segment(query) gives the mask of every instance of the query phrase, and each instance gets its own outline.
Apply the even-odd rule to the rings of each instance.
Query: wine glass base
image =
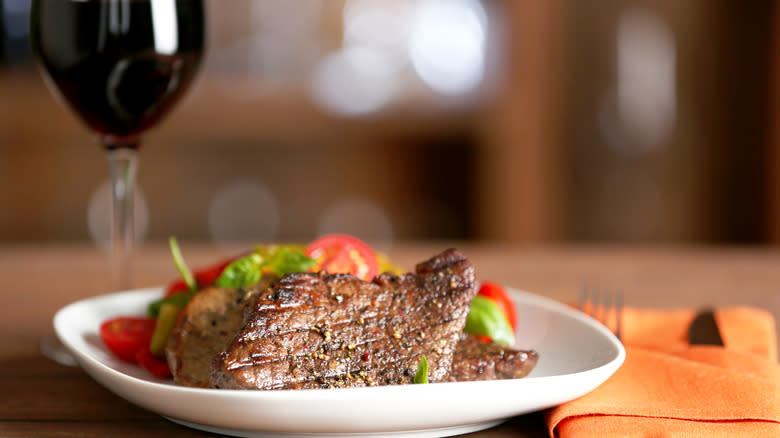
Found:
[[[75,367],[79,366],[75,358],[64,346],[54,334],[47,334],[42,337],[40,341],[40,350],[44,356],[55,362],[66,366]]]

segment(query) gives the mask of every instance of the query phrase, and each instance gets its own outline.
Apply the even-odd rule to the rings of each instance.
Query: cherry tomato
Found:
[[[306,255],[316,260],[315,270],[325,270],[331,273],[348,273],[367,281],[371,280],[377,274],[378,266],[376,254],[366,243],[354,237],[341,234],[329,234],[316,239],[308,245],[305,251]]]
[[[491,299],[495,302],[502,311],[513,330],[516,330],[517,326],[517,314],[514,302],[506,290],[501,286],[492,282],[482,282],[478,294]]]
[[[168,363],[164,360],[153,355],[148,347],[142,348],[136,352],[135,359],[141,366],[152,374],[157,377],[164,378],[172,376]]]
[[[99,334],[103,342],[111,352],[121,359],[132,363],[136,363],[136,355],[139,350],[149,348],[149,343],[153,334],[156,322],[154,318],[128,317],[123,316],[111,319],[104,322],[100,325]]]
[[[193,273],[198,287],[206,287],[212,285],[227,266],[236,259],[234,257],[208,267],[197,270]],[[189,289],[183,279],[179,279],[168,286],[165,295],[167,297],[180,293],[189,292]]]

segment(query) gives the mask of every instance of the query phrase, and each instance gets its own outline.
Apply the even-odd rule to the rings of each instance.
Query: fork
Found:
[[[615,291],[613,292],[605,291],[597,287],[583,286],[580,292],[578,303],[578,309],[584,313],[592,317],[608,328],[614,327],[614,333],[618,340],[622,342],[622,324],[623,302],[623,295],[622,291]],[[610,323],[614,314],[614,326]]]

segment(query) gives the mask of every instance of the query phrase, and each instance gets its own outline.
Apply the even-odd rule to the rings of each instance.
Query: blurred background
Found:
[[[780,244],[780,8],[777,1],[645,0],[534,1],[466,0],[235,0],[228,2],[208,1],[208,53],[196,84],[166,120],[146,135],[141,146],[137,210],[139,240],[160,241],[173,234],[190,240],[305,240],[329,231],[349,232],[367,239],[455,239],[527,243],[620,242]],[[108,170],[96,138],[47,89],[30,54],[28,32],[29,0],[0,0],[0,243],[105,241],[108,234]]]

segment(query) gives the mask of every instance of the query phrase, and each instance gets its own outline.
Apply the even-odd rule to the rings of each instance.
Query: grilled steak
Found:
[[[209,387],[209,373],[211,361],[215,355],[224,351],[243,326],[248,316],[248,311],[252,309],[260,292],[277,278],[266,275],[257,286],[247,290],[239,290],[215,287],[205,289],[194,295],[179,315],[176,326],[169,338],[166,350],[166,358],[176,383],[184,386],[199,387]]]
[[[259,294],[278,278],[266,276],[258,285],[245,291],[213,287],[199,292],[182,311],[167,348],[166,355],[176,383],[185,386],[210,387],[209,376],[212,359],[221,352],[225,351],[252,315]],[[471,335],[462,334],[456,345],[450,368],[442,380],[457,381],[519,378],[527,375],[534,366],[538,358],[535,352],[514,350],[495,344],[488,344],[481,342]],[[339,309],[341,320],[349,320],[351,314],[358,314],[354,307]],[[422,271],[437,271],[442,267],[431,263],[419,266]],[[334,338],[332,328],[329,336],[324,324],[315,330],[325,337]],[[393,276],[386,276],[376,284],[391,285]],[[392,373],[408,375],[413,370],[396,368]],[[371,356],[369,351],[367,355],[361,356],[361,361],[370,362]],[[358,343],[352,349],[346,344],[347,351],[357,354]],[[333,293],[338,293],[339,284],[333,282]],[[342,386],[359,386],[355,381],[349,385],[344,382]],[[341,280],[343,284],[351,285],[354,281]],[[403,384],[407,378],[395,378]],[[375,314],[380,315],[381,309],[376,307]],[[376,378],[371,374],[372,383],[377,383]],[[432,336],[428,331],[425,336]],[[319,358],[319,351],[314,358]]]
[[[459,339],[471,301],[476,292],[474,268],[466,258],[455,250],[448,250],[416,266],[416,272],[397,276],[386,272],[369,283],[347,274],[303,273],[287,275],[259,296],[253,313],[242,330],[224,351],[213,359],[210,380],[211,386],[219,388],[248,389],[290,389],[367,386],[412,383],[420,358],[425,355],[429,365],[429,382],[447,381],[452,365],[453,353]]]
[[[451,373],[448,378],[449,381],[465,381],[511,379],[524,377],[533,369],[538,360],[538,354],[534,351],[515,350],[495,343],[486,343],[479,340],[476,336],[463,334],[456,347]]]

